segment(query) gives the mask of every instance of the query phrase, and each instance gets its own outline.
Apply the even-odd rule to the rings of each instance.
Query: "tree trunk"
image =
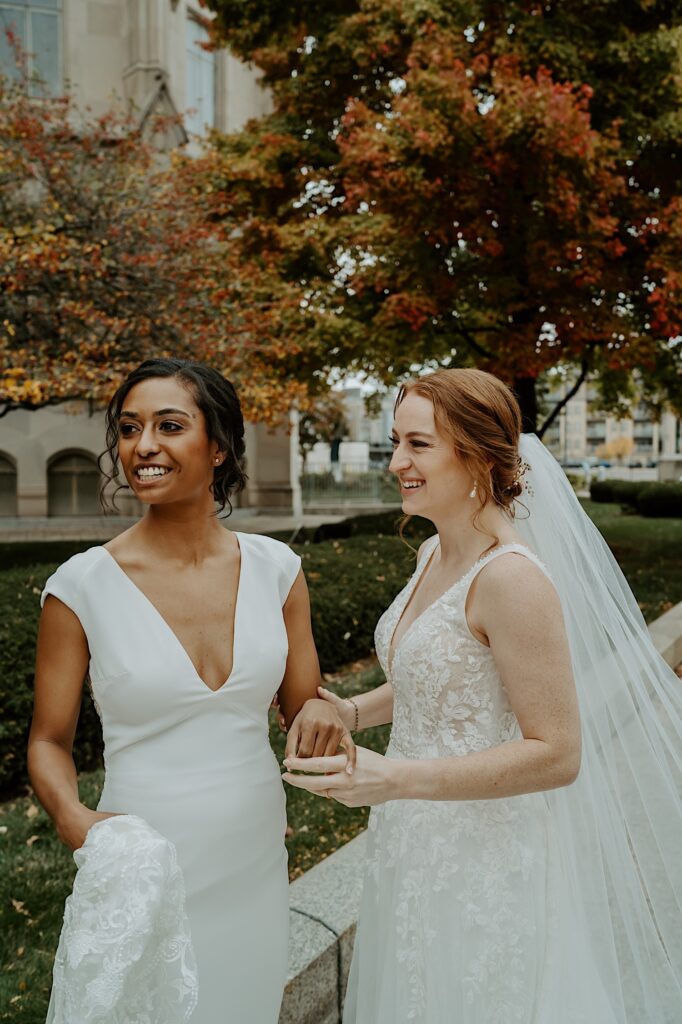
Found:
[[[522,416],[522,433],[535,433],[537,429],[538,410],[535,378],[529,377],[519,377],[514,380],[513,390],[519,402]]]

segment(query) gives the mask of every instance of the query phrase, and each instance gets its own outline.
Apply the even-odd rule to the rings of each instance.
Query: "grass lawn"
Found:
[[[0,805],[0,1020],[26,1024],[43,1024],[49,995],[51,964],[61,925],[63,904],[71,886],[74,870],[69,852],[57,842],[50,821],[30,795]],[[648,519],[622,513],[618,506],[584,502],[585,508],[608,540],[637,597],[646,619],[650,621],[682,598],[682,519]],[[288,789],[288,840],[290,878],[296,877],[358,833],[367,823],[368,809],[349,809],[332,801],[317,799],[303,790]],[[384,680],[380,670],[369,659],[349,667],[349,671],[326,679],[343,696],[352,695],[380,684]],[[310,570],[323,572],[328,569],[327,560],[334,565],[334,577],[341,587],[343,554],[338,542],[309,546]],[[102,781],[101,771],[81,775],[83,801],[94,807]],[[383,752],[388,738],[388,727],[364,731],[358,738],[362,744]],[[378,544],[370,565],[383,573],[384,548],[394,550],[388,537]],[[284,752],[284,737],[273,722],[271,730],[272,744],[280,762]],[[355,548],[367,543],[358,538],[348,545],[348,557],[355,559]],[[405,561],[405,575],[410,571],[410,563]]]
[[[648,518],[624,512],[616,505],[582,501],[583,506],[604,536],[626,577],[648,622],[652,621],[682,599],[682,518]]]

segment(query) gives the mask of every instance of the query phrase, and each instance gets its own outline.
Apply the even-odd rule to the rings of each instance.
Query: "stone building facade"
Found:
[[[231,132],[269,109],[269,94],[259,85],[255,70],[241,63],[225,50],[209,52],[200,45],[207,40],[206,10],[191,0],[0,0],[0,70],[12,75],[15,61],[4,30],[12,29],[29,55],[29,69],[41,77],[55,95],[71,89],[80,104],[98,115],[119,104],[131,109],[143,128],[155,114],[183,113],[185,127],[155,142],[164,148],[184,144],[197,147],[207,127]],[[95,460],[105,445],[103,413],[82,401],[30,412],[17,409],[0,420],[0,516],[93,515],[98,513],[99,474]],[[261,508],[289,510],[292,504],[290,436],[283,429],[272,434],[261,424],[247,426],[248,487],[240,503]]]

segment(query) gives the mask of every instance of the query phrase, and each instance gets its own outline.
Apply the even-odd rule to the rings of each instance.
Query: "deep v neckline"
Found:
[[[215,689],[209,686],[199,673],[189,653],[177,634],[153,602],[126,572],[107,548],[102,545],[100,550],[104,551],[119,573],[142,600],[151,609],[152,613],[171,637],[173,642],[192,670],[195,679],[208,694],[217,694],[225,689],[234,675],[236,660],[238,629],[238,618],[244,568],[244,553],[246,546],[240,533],[232,531],[237,541],[240,556],[238,577],[232,625],[232,655],[230,669],[226,679]]]
[[[420,582],[423,578],[426,571],[431,563],[440,541],[436,538],[436,542],[426,558],[421,568],[417,567],[419,571],[411,579],[413,586],[409,589],[405,603],[401,607],[394,626],[390,633],[387,650],[387,661],[388,677],[392,676],[396,656],[404,640],[415,624],[443,595],[441,595],[430,604],[408,624],[402,635],[394,645],[395,636]]]
[[[414,627],[421,619],[458,586],[482,563],[493,553],[508,547],[523,546],[519,544],[512,543],[505,545],[498,545],[481,554],[469,568],[416,616],[407,626],[402,635],[394,645],[395,636],[416,591],[430,565],[437,549],[441,545],[438,536],[436,542],[426,558],[419,572],[413,576],[413,585],[407,594],[407,598],[399,612],[398,617],[390,634],[387,651],[387,659],[388,677],[392,677],[396,657],[403,643]]]

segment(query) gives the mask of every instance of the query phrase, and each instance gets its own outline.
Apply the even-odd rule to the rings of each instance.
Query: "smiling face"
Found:
[[[204,416],[190,390],[179,378],[159,378],[146,379],[132,387],[122,404],[118,425],[118,454],[125,477],[136,496],[145,504],[164,504],[211,499],[209,490],[215,468],[223,459],[216,442],[209,439]]]
[[[394,451],[389,468],[399,479],[404,513],[411,515],[420,515],[434,522],[452,513],[453,508],[466,501],[473,486],[472,476],[455,454],[452,438],[441,431],[435,421],[434,407],[430,399],[409,391],[396,409],[392,437]]]

